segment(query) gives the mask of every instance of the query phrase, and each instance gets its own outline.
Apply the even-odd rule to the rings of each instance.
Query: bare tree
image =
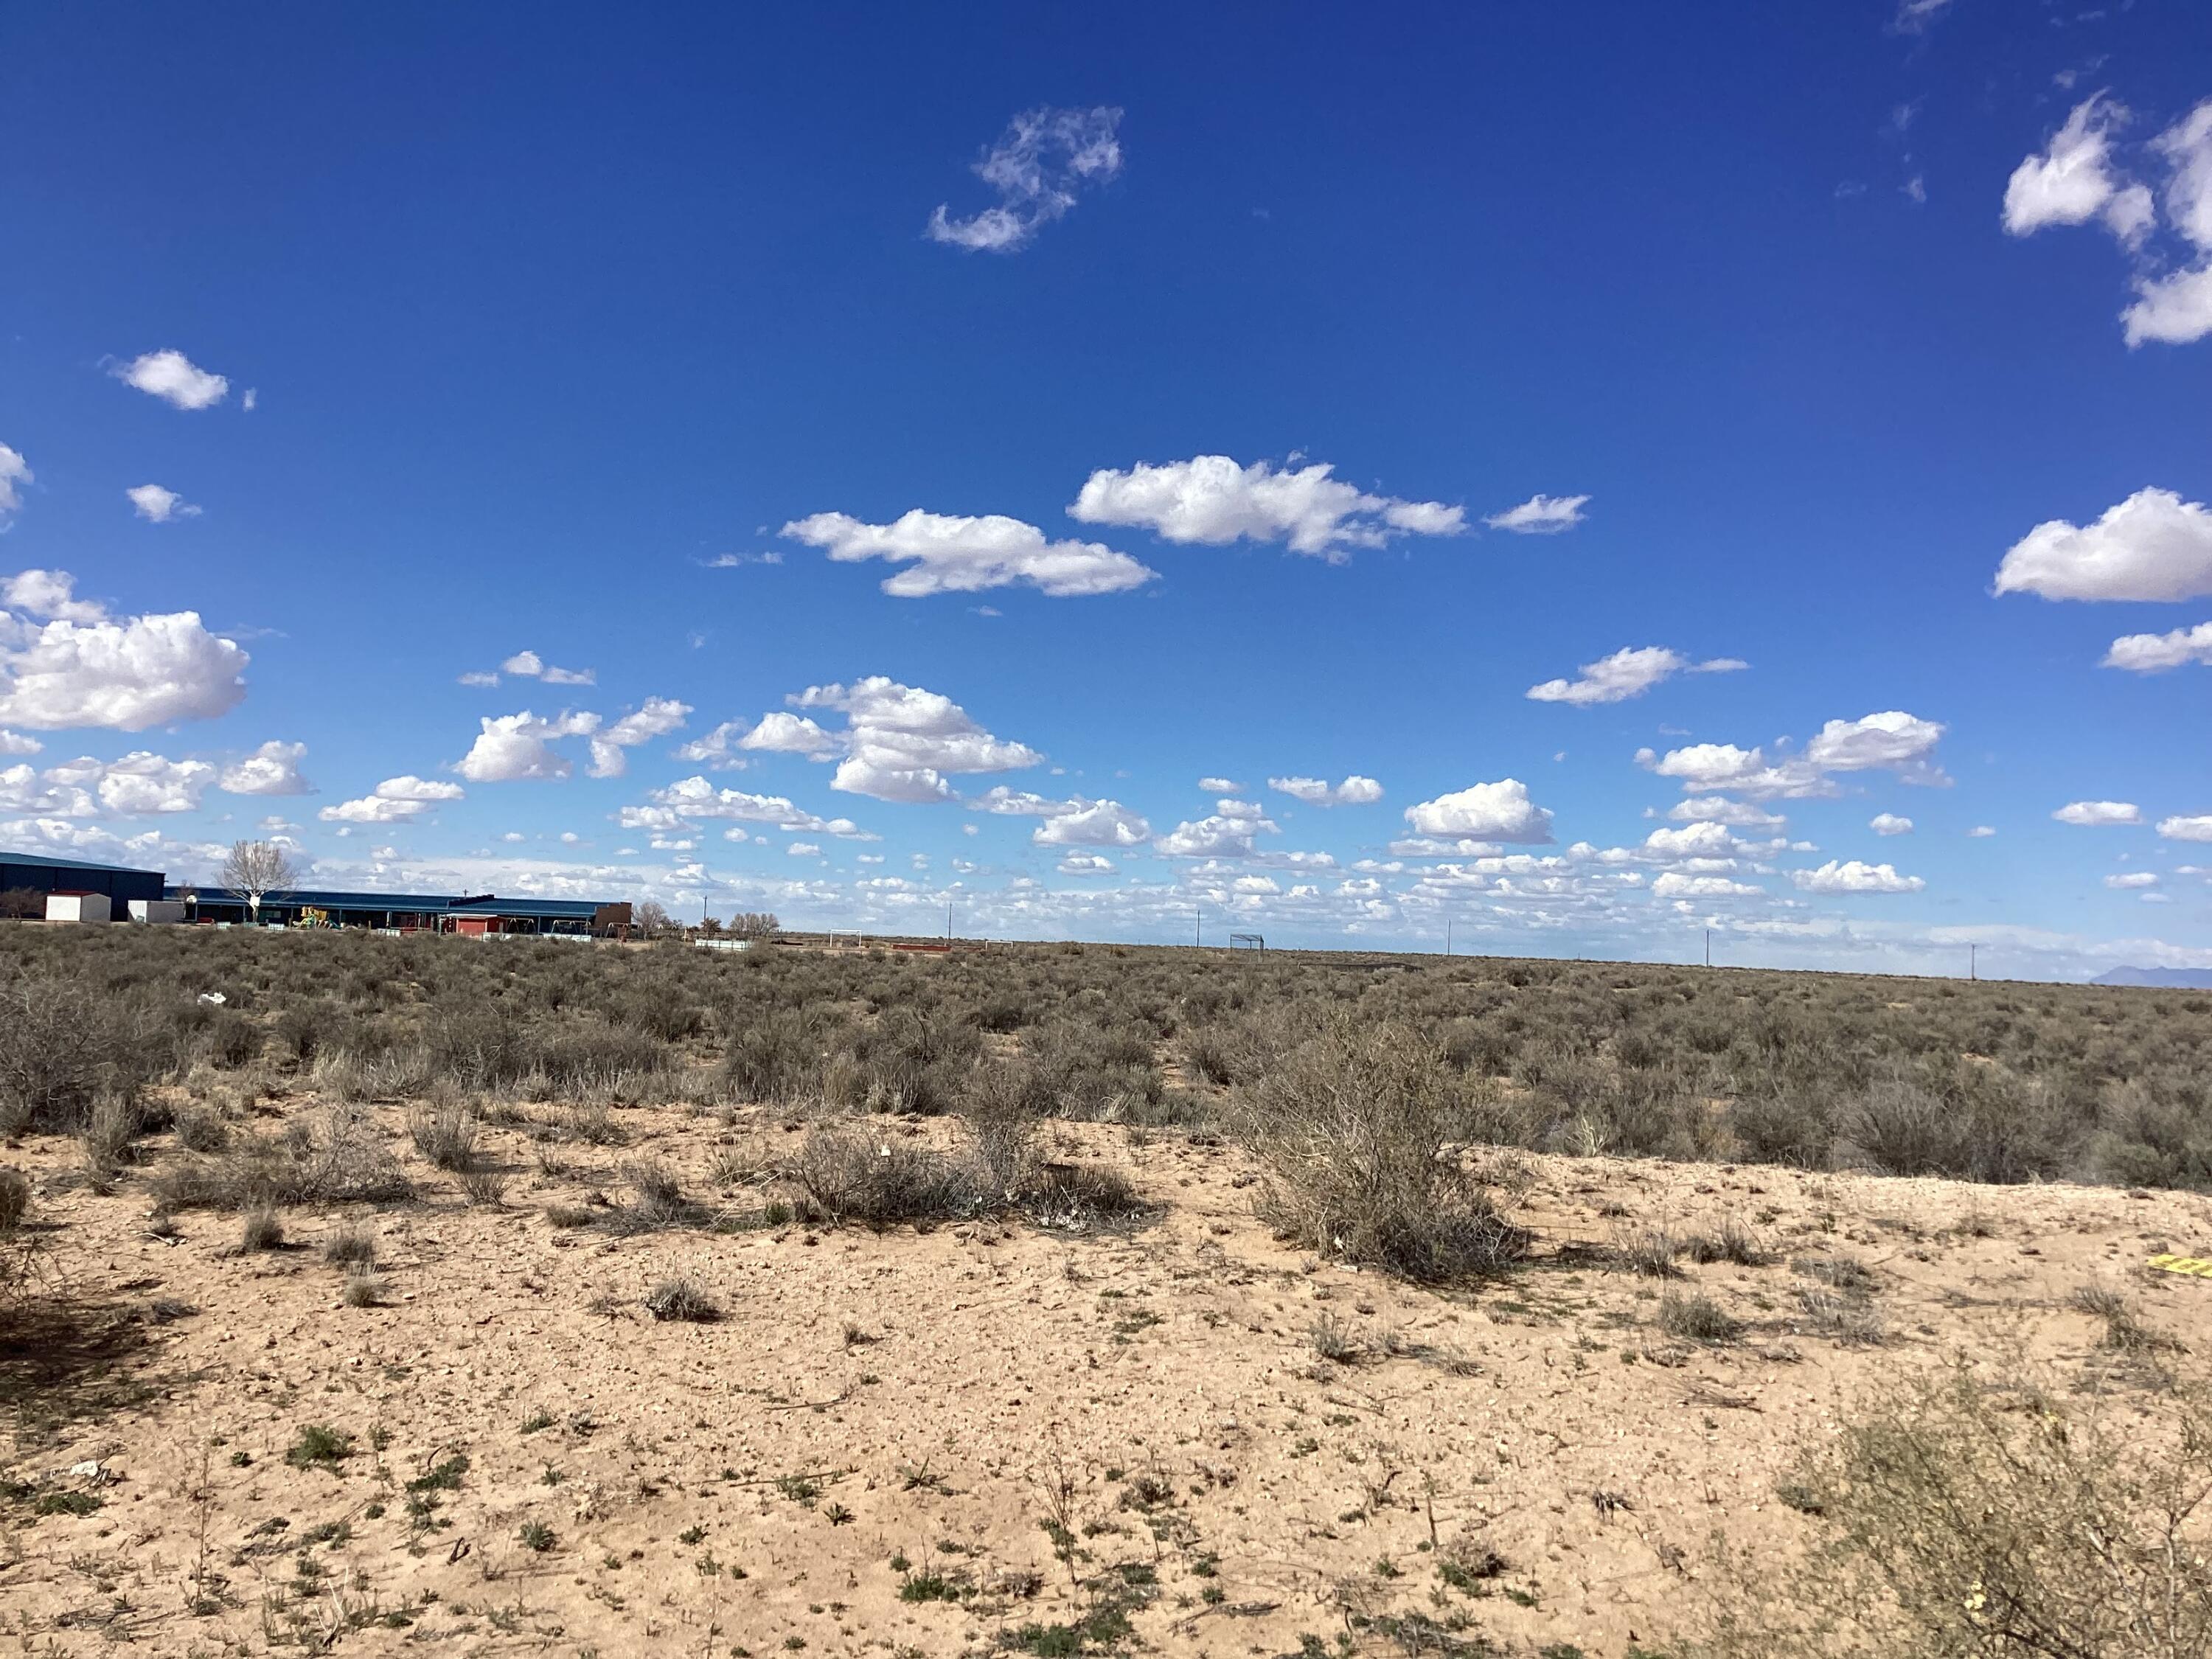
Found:
[[[635,905],[634,912],[634,924],[642,938],[656,939],[665,936],[672,928],[671,920],[665,908],[657,902],[648,900]]]
[[[258,926],[259,907],[265,895],[296,888],[300,874],[283,848],[272,842],[234,842],[218,878],[222,889],[245,900],[253,921]]]
[[[780,932],[780,923],[772,913],[741,913],[732,917],[729,924],[730,931],[738,937],[749,939],[762,939],[772,938]]]

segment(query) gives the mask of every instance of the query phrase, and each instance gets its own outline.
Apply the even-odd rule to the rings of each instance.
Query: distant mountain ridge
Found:
[[[2179,989],[2212,989],[2212,969],[2166,969],[2121,966],[2107,971],[2090,982],[2098,985]]]

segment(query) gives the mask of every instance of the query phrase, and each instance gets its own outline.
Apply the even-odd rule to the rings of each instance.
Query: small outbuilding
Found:
[[[103,893],[51,891],[46,896],[46,918],[50,922],[89,923],[106,924],[112,920],[112,903],[108,896]]]

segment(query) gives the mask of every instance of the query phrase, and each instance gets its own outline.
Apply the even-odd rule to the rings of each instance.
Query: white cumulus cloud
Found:
[[[691,706],[672,699],[650,696],[641,706],[592,734],[590,738],[592,761],[588,773],[596,779],[623,775],[628,766],[625,750],[680,728],[692,710]]]
[[[1878,814],[1869,821],[1869,826],[1876,835],[1886,837],[1910,834],[1916,828],[1911,818],[1887,812]]]
[[[2196,842],[2212,842],[2212,815],[2197,816],[2172,816],[2162,819],[2156,824],[2156,833],[2163,838]]]
[[[2049,226],[2079,225],[2100,219],[2124,243],[2133,245],[2150,228],[2155,216],[2153,198],[2147,186],[2129,182],[2113,166],[2112,134],[2130,118],[2126,108],[2100,92],[2078,105],[2045,150],[2023,159],[2008,180],[2002,210],[2004,229],[2014,236],[2025,236]]]
[[[2150,872],[2135,872],[2106,875],[2103,884],[2109,889],[2122,890],[2147,889],[2157,885],[2160,878],[2157,873]]]
[[[112,618],[98,604],[75,599],[72,578],[65,572],[29,570],[0,582],[0,722],[40,729],[101,727],[130,731],[227,714],[243,696],[247,653],[234,641],[212,635],[194,611]]]
[[[2062,520],[2039,524],[2006,554],[1996,576],[1996,592],[2032,592],[2051,599],[2178,602],[2212,593],[2212,513],[2201,502],[2186,502],[2173,491],[2148,487],[2107,510],[2094,524],[2079,526]]]
[[[1890,863],[1871,865],[1857,860],[1843,861],[1830,860],[1815,869],[1791,871],[1792,882],[1803,891],[1828,895],[1856,894],[1902,894],[1921,891],[1927,884],[1922,878],[1900,875]]]
[[[921,597],[951,592],[967,592],[1027,583],[1051,597],[1091,596],[1127,591],[1153,579],[1156,574],[1131,556],[1096,543],[1074,540],[1048,541],[1038,526],[1004,515],[959,516],[934,514],[916,508],[886,525],[869,525],[842,513],[818,514],[786,524],[782,534],[824,550],[833,561],[852,562],[878,559],[907,567],[881,583],[882,591],[897,597]]]
[[[876,676],[853,684],[812,686],[790,700],[799,708],[836,710],[847,715],[843,754],[830,784],[834,789],[895,802],[932,803],[954,799],[949,776],[1023,769],[1042,763],[1043,756],[1021,744],[1000,739],[980,726],[960,706],[944,696]]]
[[[2165,634],[2142,634],[2122,636],[2112,642],[2102,665],[2146,674],[2161,672],[2191,664],[2212,665],[2212,621],[2190,628],[2175,629]]]
[[[1041,227],[1061,217],[1074,205],[1080,191],[1115,177],[1123,163],[1117,131],[1122,111],[1103,106],[1086,109],[1041,107],[1018,113],[1002,136],[972,168],[998,194],[998,204],[963,219],[952,216],[948,204],[939,204],[926,228],[931,239],[972,252],[1011,253],[1029,244]]]
[[[2052,812],[2051,817],[2061,823],[2081,827],[2095,827],[2135,825],[2143,822],[2140,808],[2136,804],[2106,800],[2077,800],[2065,805]]]
[[[165,348],[114,366],[110,373],[128,385],[161,399],[181,410],[198,410],[220,404],[228,390],[228,382],[225,377],[198,368],[180,351]]]
[[[129,488],[125,493],[131,502],[137,516],[155,523],[168,522],[174,519],[199,516],[202,511],[199,506],[186,501],[176,493],[154,483]]]
[[[1419,836],[1441,838],[1469,837],[1488,842],[1528,844],[1550,842],[1552,813],[1532,802],[1525,784],[1510,777],[1492,782],[1480,782],[1405,809],[1405,820]]]
[[[1341,805],[1368,805],[1381,800],[1384,792],[1377,781],[1354,773],[1333,787],[1326,780],[1297,776],[1268,777],[1268,787],[1310,805],[1328,807]]]
[[[1656,899],[1692,899],[1763,896],[1764,890],[1754,884],[1738,882],[1723,876],[1695,876],[1668,871],[1654,878],[1650,890]]]
[[[222,770],[219,787],[227,793],[265,797],[309,793],[310,786],[299,772],[299,763],[307,750],[305,744],[272,740],[265,742],[251,754]]]
[[[1380,547],[1395,533],[1452,536],[1464,529],[1463,509],[1432,501],[1412,501],[1372,495],[1332,476],[1333,467],[1325,462],[1279,470],[1264,459],[1244,467],[1226,455],[1200,455],[1184,461],[1093,471],[1067,513],[1078,521],[1148,528],[1174,543],[1222,545],[1242,539],[1283,543],[1292,551],[1340,562],[1350,547]]]
[[[1823,772],[1889,769],[1908,782],[1938,783],[1948,781],[1929,759],[1946,729],[1943,724],[1893,710],[1869,714],[1856,720],[1829,720],[1806,747],[1805,761]]]
[[[567,713],[546,720],[526,710],[510,715],[480,718],[480,732],[469,751],[454,767],[462,776],[475,782],[567,778],[573,771],[572,761],[551,749],[551,742],[564,738],[592,735],[600,728],[600,717],[589,712]]]
[[[345,823],[375,824],[412,822],[439,804],[464,799],[465,792],[460,786],[441,781],[426,780],[412,775],[404,775],[381,781],[369,795],[321,809],[318,816],[324,821]]]

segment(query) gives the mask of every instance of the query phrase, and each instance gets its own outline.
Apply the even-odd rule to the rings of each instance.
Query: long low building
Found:
[[[291,890],[264,896],[258,918],[264,926],[354,927],[453,933],[465,935],[531,934],[580,937],[619,934],[632,923],[631,905],[626,902],[500,897],[490,894],[467,896],[380,893],[334,890]],[[252,919],[245,900],[221,889],[173,884],[165,896],[185,902],[186,921],[243,923]]]
[[[262,899],[258,918],[264,926],[350,927],[454,933],[465,935],[540,934],[568,937],[620,935],[632,925],[632,907],[627,901],[505,898],[492,894],[456,895],[382,893],[330,890],[297,890],[270,893]],[[38,902],[11,906],[23,915],[45,915],[49,896],[100,895],[111,901],[110,914],[119,921],[137,902],[181,902],[186,922],[244,924],[254,920],[246,901],[216,884],[167,884],[165,873],[75,859],[0,849],[0,896],[28,895]]]

